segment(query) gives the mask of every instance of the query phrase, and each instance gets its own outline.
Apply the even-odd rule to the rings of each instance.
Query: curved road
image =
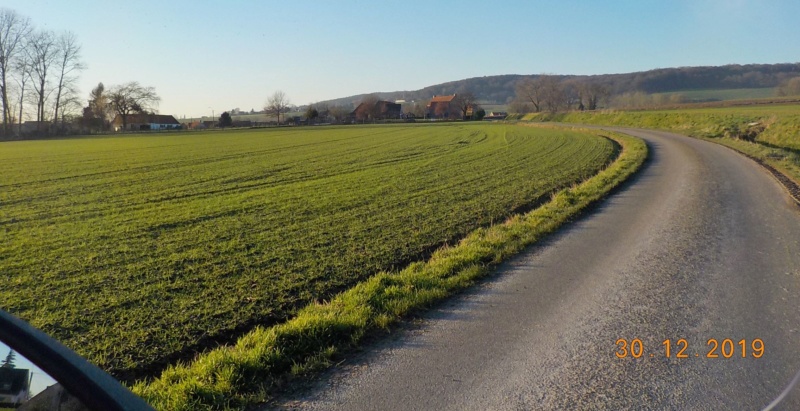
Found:
[[[697,409],[761,409],[777,396],[800,367],[800,213],[783,188],[756,163],[726,148],[703,141],[656,131],[626,130],[648,141],[652,159],[633,181],[594,210],[553,237],[502,266],[499,274],[475,289],[433,310],[424,320],[371,347],[336,370],[328,372],[308,389],[281,399],[281,408],[357,410]],[[619,339],[641,339],[645,350],[641,359],[615,357]],[[734,340],[734,357],[707,358],[709,338]],[[779,407],[786,410],[800,409],[799,387]],[[761,338],[766,346],[762,358],[752,358],[752,340]],[[689,358],[675,359],[679,338],[687,339]],[[672,358],[666,358],[663,340],[672,339]],[[747,358],[741,358],[741,339],[746,340]]]

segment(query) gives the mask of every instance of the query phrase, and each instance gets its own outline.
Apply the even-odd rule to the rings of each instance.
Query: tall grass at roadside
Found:
[[[621,146],[621,152],[616,161],[584,182],[562,190],[553,195],[550,201],[528,213],[514,216],[502,223],[475,230],[455,245],[442,247],[426,261],[414,263],[396,273],[381,272],[338,295],[328,302],[311,304],[287,322],[267,328],[259,327],[244,336],[234,345],[209,351],[191,362],[170,367],[156,380],[136,383],[132,390],[162,410],[239,409],[268,399],[270,389],[278,386],[289,376],[325,367],[343,351],[359,343],[366,335],[383,330],[410,313],[424,308],[468,287],[502,261],[545,236],[611,191],[637,170],[648,155],[643,140],[610,133],[606,134]]]

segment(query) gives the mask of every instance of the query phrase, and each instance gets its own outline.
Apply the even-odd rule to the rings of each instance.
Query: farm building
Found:
[[[377,108],[380,118],[389,119],[397,119],[401,117],[402,111],[402,105],[400,104],[387,101],[378,101],[376,104]]]
[[[402,111],[402,106],[399,104],[387,101],[376,101],[373,107],[369,107],[369,103],[361,102],[351,114],[355,119],[360,121],[370,119],[397,119],[401,117]]]
[[[131,114],[126,117],[125,131],[154,130],[158,130],[179,129],[181,126],[179,122],[171,115],[145,114]],[[115,131],[121,131],[123,128],[123,120],[121,115],[117,115],[112,123]]]
[[[426,106],[426,117],[430,118],[451,119],[461,118],[461,114],[458,108],[453,104],[456,94],[452,95],[434,96]]]

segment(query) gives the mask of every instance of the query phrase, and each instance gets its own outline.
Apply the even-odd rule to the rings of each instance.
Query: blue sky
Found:
[[[83,46],[83,56],[88,68],[81,75],[81,94],[86,95],[100,80],[107,86],[135,80],[154,88],[163,99],[159,111],[178,117],[208,115],[236,107],[258,110],[273,91],[282,89],[296,105],[368,92],[412,90],[443,82],[484,75],[553,73],[560,74],[600,74],[629,72],[668,67],[731,64],[800,62],[800,2],[795,0],[549,1],[424,1],[380,2],[360,0],[346,1],[198,1],[0,0],[0,7],[8,7],[30,18],[38,28],[74,32]]]

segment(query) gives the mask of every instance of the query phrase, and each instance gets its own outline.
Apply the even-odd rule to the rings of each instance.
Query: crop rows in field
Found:
[[[28,320],[123,379],[151,374],[165,364],[219,342],[226,342],[253,326],[285,320],[306,303],[323,299],[379,271],[397,269],[480,226],[491,224],[567,185],[593,175],[615,155],[614,145],[606,139],[573,132],[501,125],[441,125],[291,129],[6,143],[0,149],[4,171],[0,186],[0,272],[6,285],[0,289],[0,307]]]

